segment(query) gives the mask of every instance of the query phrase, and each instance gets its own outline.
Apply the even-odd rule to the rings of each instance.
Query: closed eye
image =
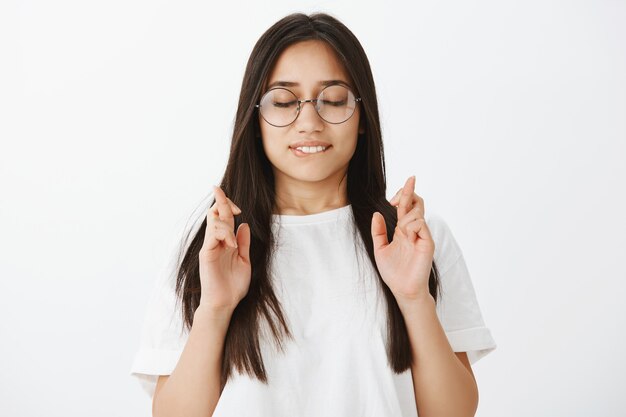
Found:
[[[284,103],[280,102],[274,102],[272,106],[284,108],[285,107],[290,107],[296,105],[296,101],[292,101]]]
[[[346,104],[346,102],[345,100],[339,101],[334,101],[322,100],[322,103],[325,104],[333,106],[341,106]]]

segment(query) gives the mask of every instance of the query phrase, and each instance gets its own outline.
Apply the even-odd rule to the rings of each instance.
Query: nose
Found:
[[[297,130],[301,132],[312,131],[318,131],[323,129],[324,122],[319,115],[315,107],[316,103],[311,100],[303,100],[300,105],[300,111],[297,118],[295,122]]]

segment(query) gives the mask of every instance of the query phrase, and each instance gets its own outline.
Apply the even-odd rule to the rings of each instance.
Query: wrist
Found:
[[[395,296],[398,305],[401,311],[404,311],[414,309],[418,309],[426,307],[435,307],[436,303],[434,298],[429,292],[425,292],[414,296],[409,297]]]
[[[198,319],[205,321],[209,321],[228,324],[231,318],[235,308],[225,307],[216,307],[206,304],[200,303],[194,313],[194,323]]]

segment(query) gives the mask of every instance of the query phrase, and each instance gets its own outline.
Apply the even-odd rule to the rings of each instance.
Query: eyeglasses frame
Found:
[[[293,121],[286,125],[275,125],[271,123],[265,119],[261,113],[261,116],[266,122],[272,126],[277,127],[286,127],[294,123],[298,118],[302,108],[303,103],[311,102],[314,106],[316,112],[321,119],[328,123],[333,124],[340,124],[344,123],[350,119],[354,113],[354,109],[350,116],[346,120],[337,123],[328,121],[322,117],[319,113],[316,105],[320,98],[300,100],[295,93],[287,88],[278,86],[266,91],[261,98],[258,104],[255,104],[255,108],[260,109],[260,101],[262,101],[263,97],[271,91],[278,89],[283,89],[290,92],[296,99],[298,106],[296,116]],[[339,85],[347,89],[354,95],[355,95],[351,88],[341,84],[332,84],[327,86],[322,89],[318,95],[318,97],[322,94],[324,90],[330,87]],[[362,102],[362,97],[355,97],[355,103]]]

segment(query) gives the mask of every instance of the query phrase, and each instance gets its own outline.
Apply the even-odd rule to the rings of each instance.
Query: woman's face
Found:
[[[328,123],[320,117],[314,107],[314,102],[302,103],[298,118],[291,124],[284,127],[276,127],[268,123],[259,115],[259,121],[264,151],[272,164],[275,177],[278,183],[286,179],[315,182],[336,177],[342,177],[356,148],[359,129],[360,107],[357,103],[354,113],[346,122],[338,124]],[[299,100],[315,99],[324,87],[320,82],[331,80],[342,80],[356,94],[353,84],[341,63],[329,45],[320,40],[309,40],[294,44],[284,50],[277,60],[268,78],[264,92],[271,88],[272,84],[278,81],[296,83],[285,87],[294,93]],[[292,147],[299,141],[319,141],[327,144],[326,151],[310,154],[301,154]]]

